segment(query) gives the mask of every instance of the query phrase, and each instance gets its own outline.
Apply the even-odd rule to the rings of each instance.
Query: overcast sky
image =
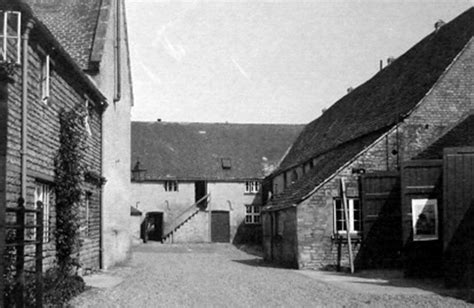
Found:
[[[132,115],[132,120],[153,121],[160,118],[164,121],[193,122],[272,123],[306,123],[318,117],[322,109],[328,107],[344,95],[349,87],[356,87],[379,71],[379,60],[392,56],[397,57],[434,30],[434,24],[439,18],[447,22],[474,5],[474,0],[437,1],[354,1],[188,1],[126,0],[135,100]]]

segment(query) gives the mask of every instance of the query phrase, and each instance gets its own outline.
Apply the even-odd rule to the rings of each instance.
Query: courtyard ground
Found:
[[[471,305],[463,300],[454,298],[455,291],[444,289],[434,281],[404,280],[398,272],[363,272],[354,276],[332,272],[302,271],[278,268],[264,263],[259,256],[239,250],[230,244],[194,244],[172,245],[149,242],[135,247],[133,257],[128,263],[109,271],[86,277],[86,282],[93,287],[70,302],[73,307],[368,307],[466,307]]]

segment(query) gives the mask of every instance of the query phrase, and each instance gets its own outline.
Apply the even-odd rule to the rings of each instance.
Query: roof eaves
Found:
[[[26,13],[28,17],[32,18],[35,23],[35,27],[46,39],[52,46],[52,49],[56,51],[63,59],[65,63],[71,67],[74,73],[75,73],[80,77],[80,81],[83,82],[102,104],[101,107],[105,109],[107,106],[107,100],[105,96],[98,88],[90,78],[79,66],[72,58],[69,54],[58,41],[51,32],[34,14],[29,5],[19,2],[21,3],[15,3],[12,7]]]

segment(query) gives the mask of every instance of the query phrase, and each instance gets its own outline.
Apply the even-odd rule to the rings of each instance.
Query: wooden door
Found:
[[[228,211],[211,211],[211,241],[214,242],[226,242],[226,243],[230,242],[230,216]]]
[[[401,247],[401,237],[400,176],[398,172],[378,172],[365,174],[361,178],[362,209],[363,221],[363,233],[361,250],[356,261],[358,266],[364,268],[379,268],[394,267],[398,266],[399,258]]]
[[[472,288],[474,285],[474,147],[468,148],[449,148],[444,150],[444,173],[443,190],[445,210],[444,213],[444,234],[443,238],[444,258],[444,265],[446,282],[448,286],[467,286]]]
[[[402,229],[403,251],[405,272],[408,276],[425,277],[432,277],[441,275],[442,261],[441,226],[440,222],[443,209],[442,202],[442,160],[413,160],[402,163]]]

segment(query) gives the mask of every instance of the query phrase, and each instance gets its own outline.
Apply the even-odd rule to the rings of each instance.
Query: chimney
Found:
[[[391,56],[387,59],[387,66],[391,65],[395,60],[395,57]]]
[[[380,72],[383,68],[383,60],[380,60]]]
[[[435,29],[435,33],[437,33],[441,27],[445,25],[445,22],[443,20],[439,19],[434,25]]]
[[[353,91],[353,87],[349,87],[347,90],[347,93],[349,93]]]
[[[161,122],[162,120],[163,119],[159,118],[158,117],[157,122]]]

